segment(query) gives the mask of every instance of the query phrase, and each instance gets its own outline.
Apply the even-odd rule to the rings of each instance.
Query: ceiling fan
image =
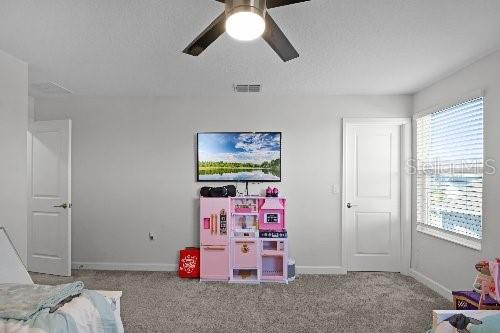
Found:
[[[214,0],[225,4],[225,11],[220,15],[197,37],[182,52],[194,56],[198,56],[221,35],[226,31],[232,37],[238,40],[246,41],[253,40],[261,36],[281,58],[285,62],[299,57],[298,53],[276,23],[272,18],[267,11],[269,9],[307,1],[311,0]]]

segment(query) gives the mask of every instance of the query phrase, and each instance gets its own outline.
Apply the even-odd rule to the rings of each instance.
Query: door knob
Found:
[[[349,202],[347,204],[347,208],[351,208],[355,206],[356,206],[358,205],[354,205]]]
[[[52,207],[57,208],[61,208],[65,209],[69,207],[70,209],[72,205],[70,203],[69,205],[66,203],[64,203],[60,205],[56,205]]]

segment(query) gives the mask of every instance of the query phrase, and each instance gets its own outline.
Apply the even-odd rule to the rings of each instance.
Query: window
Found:
[[[481,97],[443,110],[420,117],[416,119],[417,139],[417,166],[416,170],[417,194],[417,230],[474,248],[479,249],[482,236],[483,149],[483,98]]]

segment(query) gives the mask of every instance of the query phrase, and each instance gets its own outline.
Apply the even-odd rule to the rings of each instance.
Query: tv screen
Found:
[[[198,133],[198,181],[204,181],[279,182],[281,181],[281,132],[259,132],[255,133],[233,132],[227,132],[225,133]]]

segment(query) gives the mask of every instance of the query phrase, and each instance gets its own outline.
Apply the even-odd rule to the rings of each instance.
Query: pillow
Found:
[[[482,318],[481,321],[484,322],[480,325],[469,325],[468,329],[469,329],[470,333],[500,333],[500,314],[496,314],[498,315],[493,315]]]

